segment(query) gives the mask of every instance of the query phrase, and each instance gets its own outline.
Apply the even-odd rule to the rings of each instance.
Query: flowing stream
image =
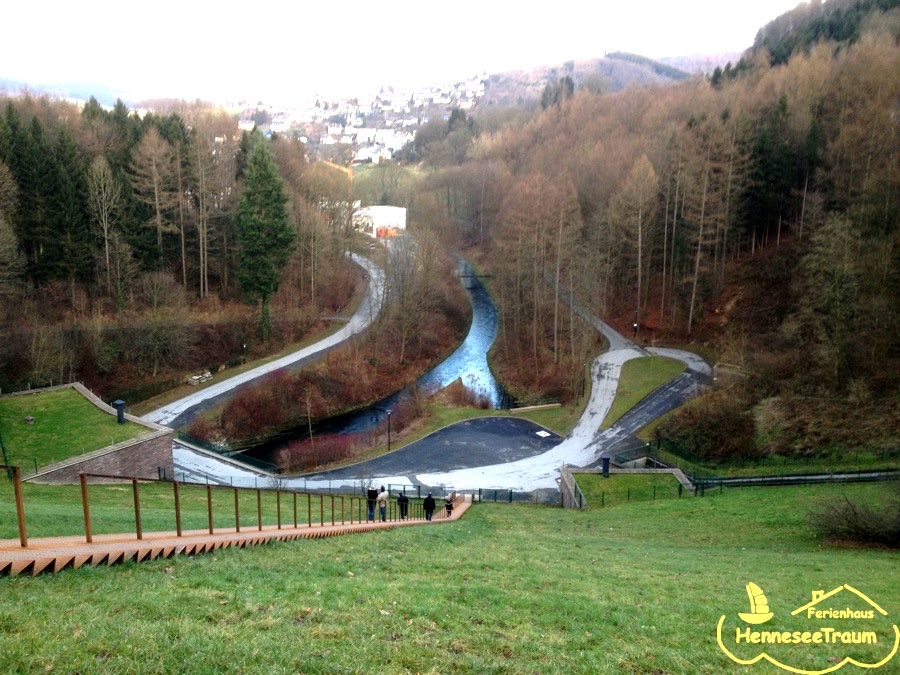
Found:
[[[439,391],[459,379],[471,391],[488,401],[493,408],[499,408],[505,401],[506,394],[491,372],[487,360],[487,354],[495,339],[498,328],[498,312],[487,290],[466,261],[459,259],[457,271],[460,281],[468,292],[472,308],[472,321],[466,338],[450,356],[418,380],[415,386],[429,394]],[[319,422],[312,427],[314,434],[332,433],[345,434],[365,432],[374,429],[383,423],[390,413],[403,399],[410,396],[412,391],[412,386],[395,393],[365,408]],[[246,457],[271,462],[277,449],[292,440],[308,436],[309,428],[303,427],[281,435],[277,438],[244,451],[242,455]]]

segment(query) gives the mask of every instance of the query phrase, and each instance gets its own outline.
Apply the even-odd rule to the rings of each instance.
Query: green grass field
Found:
[[[693,495],[687,491],[679,491],[679,481],[670,473],[638,474],[614,473],[606,478],[599,474],[585,473],[574,473],[577,483],[587,501],[587,508],[598,508],[635,501],[677,498],[689,498]]]
[[[806,514],[824,498],[844,494],[877,497],[888,489],[878,484],[729,490],[711,496],[637,502],[584,512],[526,505],[476,504],[457,522],[217,552],[209,555],[67,571],[54,576],[0,578],[0,672],[174,673],[178,672],[315,673],[781,673],[768,665],[737,666],[716,647],[716,624],[723,614],[733,626],[737,613],[749,609],[745,585],[752,580],[765,591],[779,627],[798,623],[789,611],[809,601],[811,591],[850,584],[878,602],[895,622],[900,608],[900,557],[896,552],[830,546],[809,533]],[[832,667],[841,646],[785,647],[787,656],[809,670]],[[846,647],[855,657],[874,661],[885,651],[882,644]],[[29,495],[32,505],[54,497]],[[894,663],[876,672],[898,672]]]
[[[131,422],[118,424],[116,415],[102,411],[71,387],[31,394],[0,397],[0,430],[10,463],[22,466],[24,470],[33,469],[35,462],[40,466],[89,452],[133,438],[149,432],[147,428]],[[26,415],[34,418],[34,424],[25,424]]]

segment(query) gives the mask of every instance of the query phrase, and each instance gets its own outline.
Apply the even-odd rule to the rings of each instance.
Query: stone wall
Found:
[[[61,462],[40,468],[39,472],[25,479],[32,482],[56,484],[79,483],[79,473],[89,473],[154,479],[159,478],[163,469],[169,477],[174,474],[172,446],[174,430],[156,431],[156,432]]]

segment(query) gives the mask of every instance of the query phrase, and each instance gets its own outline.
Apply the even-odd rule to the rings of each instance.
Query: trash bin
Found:
[[[124,411],[125,401],[120,399],[113,402],[113,406],[117,409],[117,417],[119,425],[125,423]]]

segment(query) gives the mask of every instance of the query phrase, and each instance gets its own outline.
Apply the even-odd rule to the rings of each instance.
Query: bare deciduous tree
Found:
[[[92,162],[88,177],[89,204],[93,217],[94,227],[103,240],[107,292],[111,292],[112,288],[110,268],[110,238],[113,226],[117,220],[122,203],[120,186],[114,177],[106,158],[98,155]]]

